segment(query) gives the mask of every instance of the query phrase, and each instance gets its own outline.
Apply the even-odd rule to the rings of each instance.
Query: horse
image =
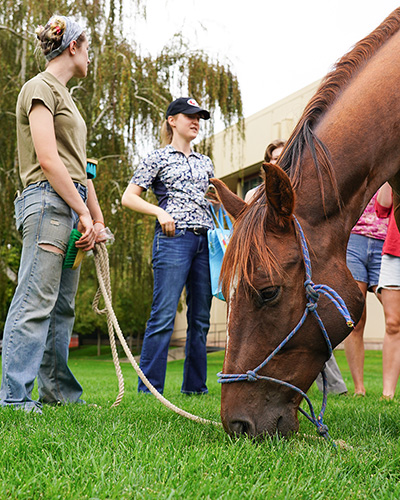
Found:
[[[218,179],[211,179],[223,204],[234,220],[234,227],[221,270],[222,289],[227,302],[227,330],[225,354],[221,382],[237,382],[223,384],[221,391],[221,420],[226,431],[233,435],[245,434],[253,438],[277,434],[286,436],[299,430],[298,413],[301,402],[335,347],[351,332],[351,326],[360,319],[365,301],[346,264],[346,249],[350,231],[379,187],[388,179],[396,195],[400,192],[400,60],[400,7],[336,63],[304,110],[276,165],[264,163],[265,180],[257,195],[249,205],[231,191]],[[344,311],[332,306],[332,293],[320,295],[323,286],[335,291],[347,306],[350,317],[343,321]],[[321,323],[315,319],[316,307],[327,334],[321,334]],[[304,256],[303,239],[308,248],[309,264]],[[314,282],[324,284],[318,290]]]

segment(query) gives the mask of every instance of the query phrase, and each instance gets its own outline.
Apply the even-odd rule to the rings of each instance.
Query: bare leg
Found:
[[[344,341],[345,352],[348,364],[350,369],[354,384],[354,393],[357,394],[365,395],[364,378],[363,374],[364,366],[364,342],[363,338],[366,319],[366,306],[364,309],[362,316],[354,329]],[[357,281],[359,287],[365,298],[367,293],[367,283],[363,282]]]
[[[400,373],[400,290],[381,289],[381,293],[385,316],[385,333],[383,345],[383,398],[393,399]]]

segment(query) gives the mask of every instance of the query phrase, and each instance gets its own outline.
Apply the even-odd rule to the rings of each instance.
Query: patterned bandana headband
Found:
[[[65,20],[66,24],[65,31],[63,35],[61,45],[55,49],[45,56],[48,62],[50,61],[63,52],[69,45],[72,41],[76,41],[83,32],[83,28],[77,23],[68,17],[62,16],[57,16]]]

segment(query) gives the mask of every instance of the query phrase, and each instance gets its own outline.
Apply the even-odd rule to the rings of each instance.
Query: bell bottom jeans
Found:
[[[65,252],[72,228],[77,224],[77,215],[61,198],[53,189],[47,181],[29,185],[14,202],[15,208],[17,229],[22,231],[23,243],[17,286],[7,317],[4,330],[2,356],[2,379],[0,393],[0,405],[21,407],[28,411],[36,411],[40,413],[41,402],[51,404],[81,401],[82,387],[75,378],[67,365],[70,339],[75,317],[74,308],[80,270],[62,269],[64,255],[40,248],[42,243],[57,247]],[[32,400],[32,391],[36,376],[38,381],[39,402]],[[85,202],[87,194],[86,188],[76,183],[77,189]]]
[[[185,352],[185,359],[181,392],[189,394],[208,393],[206,384],[207,370],[206,339],[210,324],[211,291],[207,237],[203,235],[197,235],[184,229],[177,231],[174,237],[167,237],[161,232],[156,233],[153,244],[153,261],[154,283],[153,300],[151,314],[146,327],[140,360],[140,367],[153,386],[161,393],[163,393],[165,378],[169,343],[174,329],[174,322],[178,304],[183,289],[186,285],[187,321],[188,325]],[[143,382],[139,379],[138,392],[149,392]]]

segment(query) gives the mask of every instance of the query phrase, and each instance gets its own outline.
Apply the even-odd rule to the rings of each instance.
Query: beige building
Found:
[[[214,162],[216,176],[224,181],[230,189],[243,198],[248,190],[260,183],[259,173],[266,146],[275,139],[287,140],[309,100],[315,93],[320,82],[317,81],[245,119],[245,139],[239,138],[234,126],[216,135],[214,139]],[[381,348],[384,331],[384,320],[383,309],[374,294],[368,293],[367,302],[367,321],[365,333],[366,348]],[[226,314],[226,303],[214,298],[211,314],[211,326],[208,340],[208,344],[223,345],[225,340]],[[185,339],[186,325],[186,313],[185,309],[177,314],[173,339]]]

